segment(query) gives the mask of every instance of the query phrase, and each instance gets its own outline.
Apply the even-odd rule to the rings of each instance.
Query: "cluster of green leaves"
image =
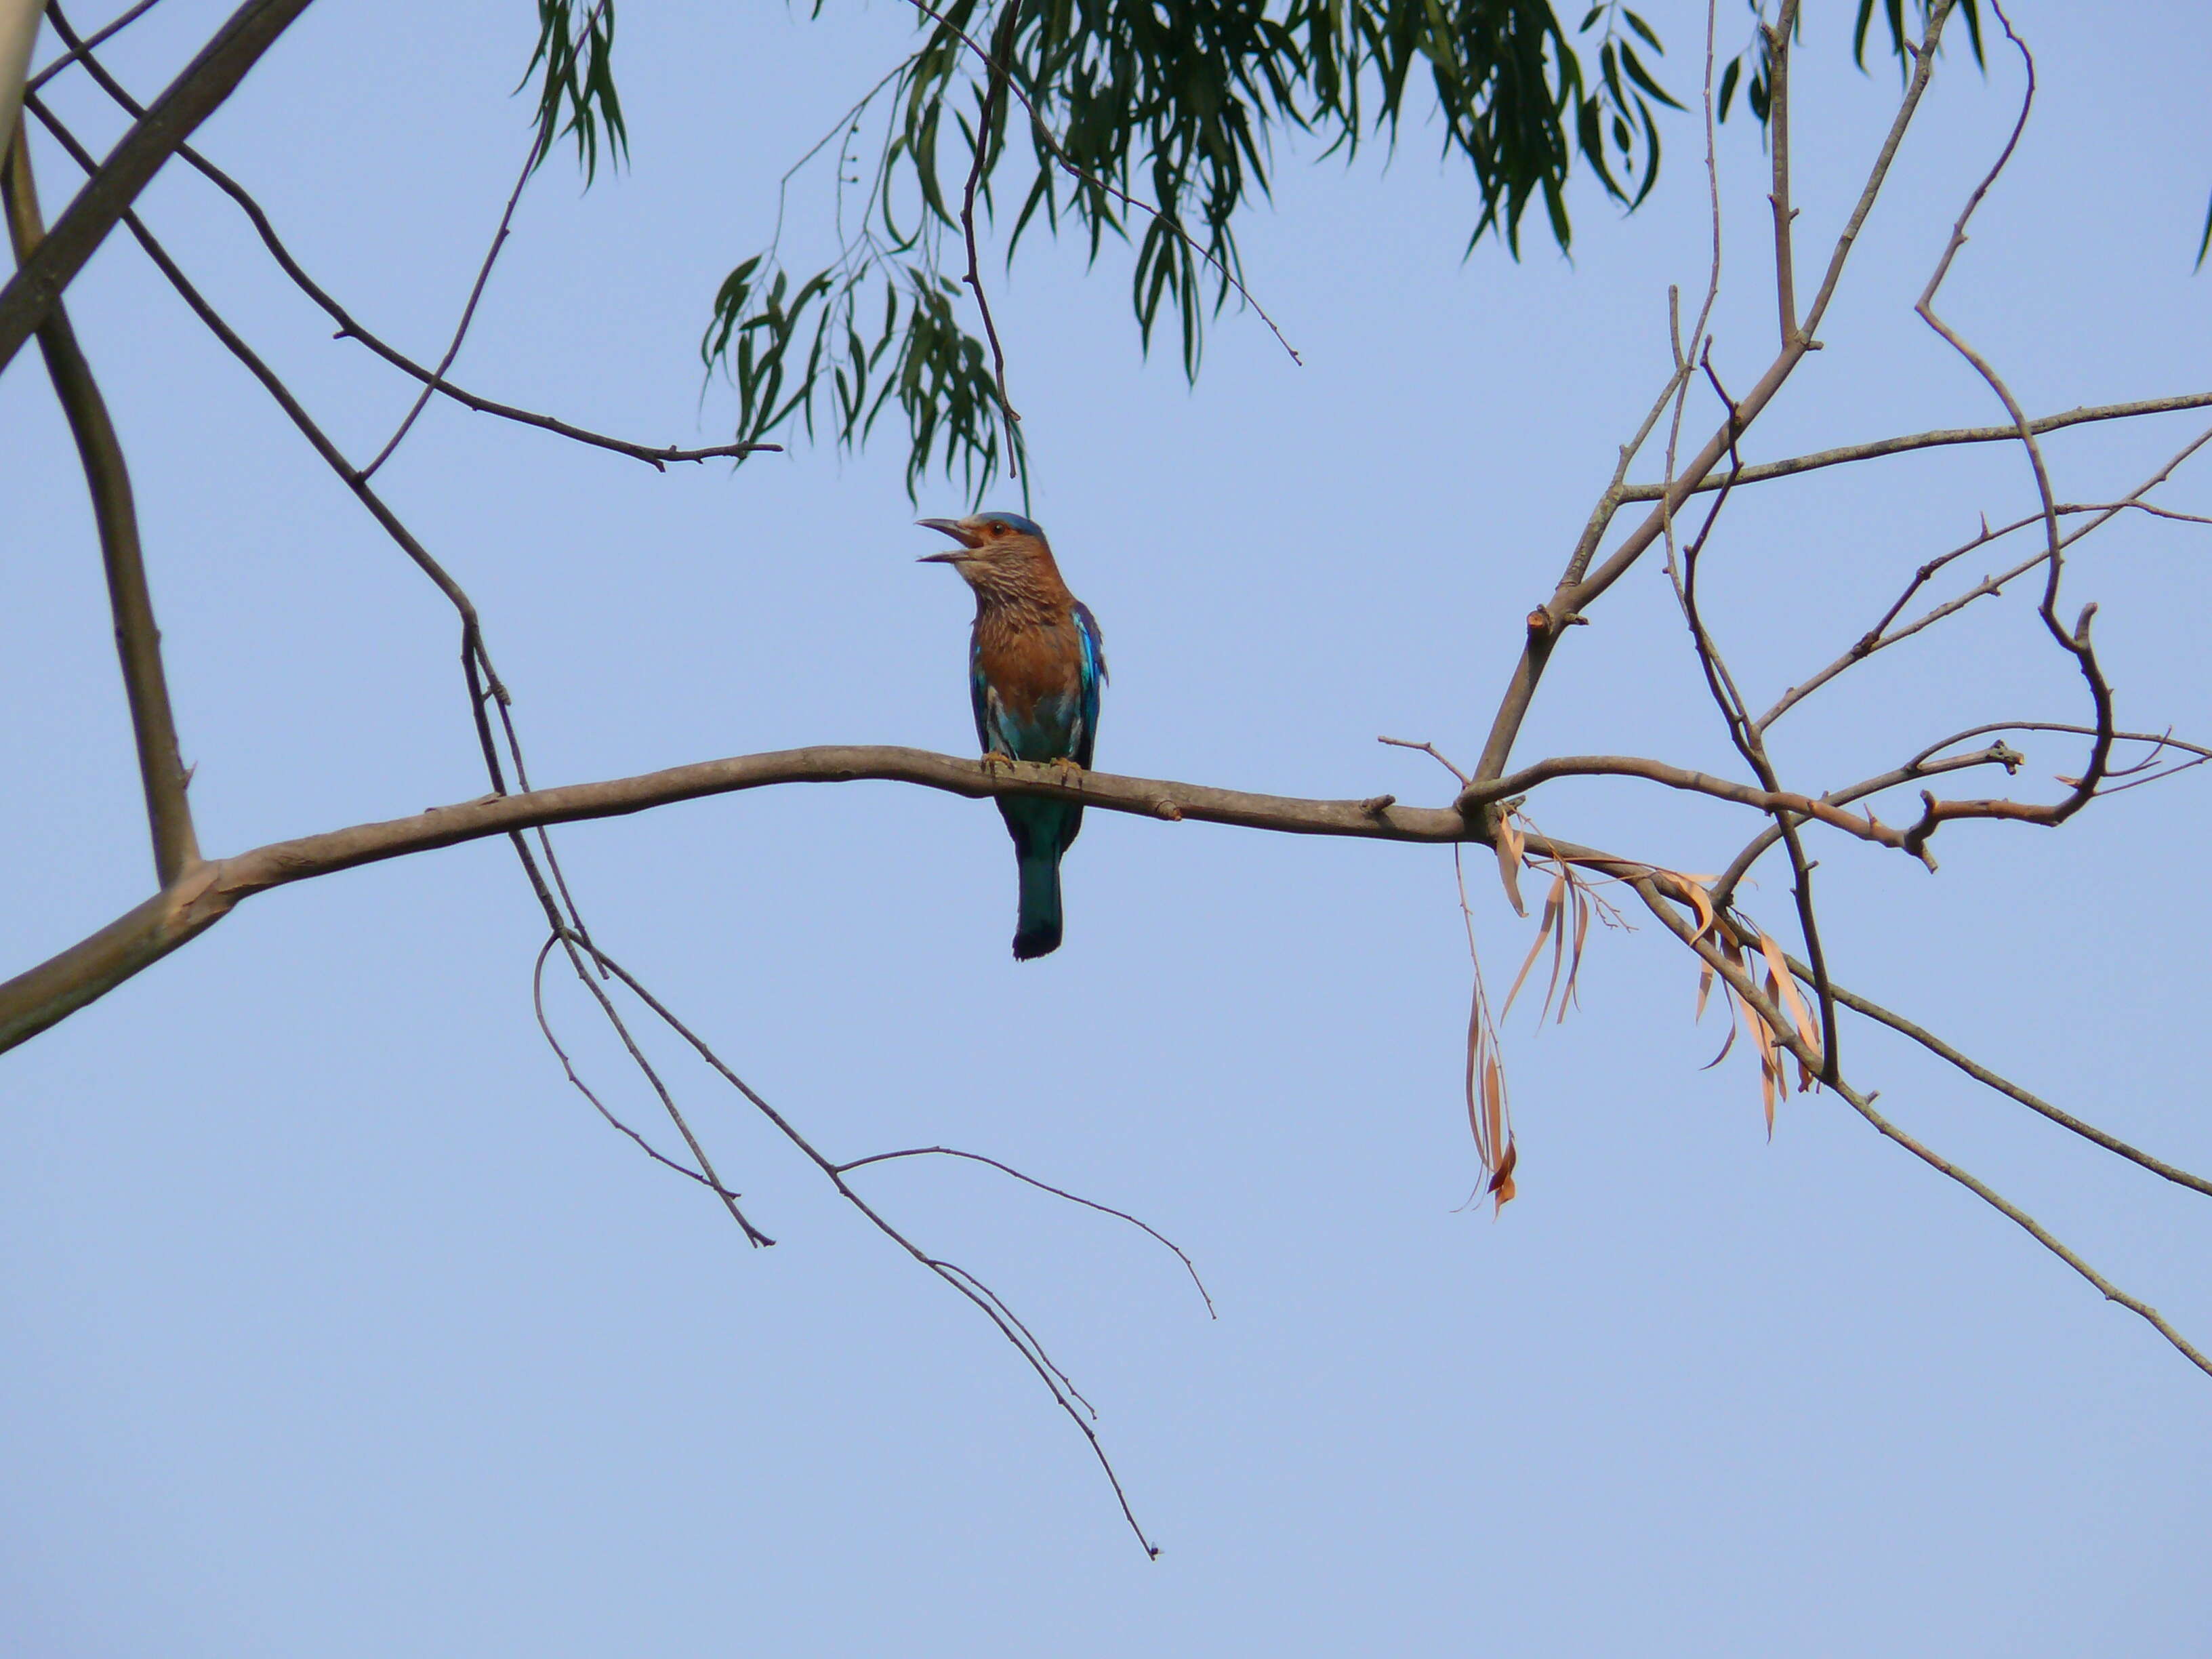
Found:
[[[1275,137],[1304,133],[1349,158],[1370,139],[1394,146],[1406,121],[1437,120],[1444,153],[1465,162],[1475,188],[1468,248],[1494,234],[1518,258],[1525,213],[1540,199],[1551,238],[1564,250],[1572,239],[1565,185],[1578,161],[1625,210],[1648,197],[1662,161],[1659,111],[1683,108],[1655,76],[1660,37],[1624,0],[1599,0],[1571,31],[1547,0],[914,0],[920,42],[808,156],[835,147],[836,257],[803,279],[782,268],[776,243],[737,266],[717,294],[701,354],[738,392],[738,441],[756,441],[791,423],[857,447],[895,404],[907,424],[908,493],[939,468],[975,494],[1020,460],[1020,436],[981,332],[979,308],[946,264],[966,268],[966,211],[990,228],[1006,167],[1017,171],[1004,257],[1040,222],[1056,236],[1071,216],[1096,261],[1108,239],[1134,245],[1131,299],[1144,349],[1171,317],[1187,375],[1197,374],[1206,321],[1243,290],[1236,229],[1239,214],[1268,196]],[[595,165],[602,127],[618,149],[624,135],[609,67],[613,0],[539,0],[540,149],[570,133],[587,170]],[[1748,64],[1747,107],[1767,119],[1765,46],[1759,30],[1723,75],[1723,114]],[[1899,61],[1908,61],[1905,0],[1881,0]],[[1854,47],[1862,61],[1877,0],[1861,0]],[[1975,0],[1963,0],[1979,58]]]
[[[627,160],[627,131],[611,66],[615,23],[614,0],[595,0],[586,9],[575,0],[537,0],[539,29],[537,45],[520,84],[526,85],[543,64],[537,119],[538,137],[533,155],[541,166],[562,136],[574,136],[587,181],[595,177],[603,126],[613,154]]]
[[[906,483],[914,498],[940,451],[948,474],[957,462],[964,464],[970,486],[980,486],[1018,456],[1018,428],[1004,419],[983,344],[964,330],[957,314],[962,289],[958,283],[918,264],[895,263],[881,285],[882,311],[864,325],[859,307],[863,285],[851,273],[824,270],[793,287],[789,274],[757,254],[733,270],[718,294],[702,355],[725,368],[741,400],[738,441],[751,441],[796,418],[811,441],[821,435],[817,422],[830,425],[840,447],[854,448],[868,436],[885,408],[895,402],[906,421],[909,441]],[[793,347],[806,341],[805,358],[793,361]]]

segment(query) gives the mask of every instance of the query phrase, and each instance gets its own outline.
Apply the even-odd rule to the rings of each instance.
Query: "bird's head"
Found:
[[[921,562],[949,563],[978,592],[1020,592],[1030,588],[1038,567],[1053,568],[1050,550],[1043,532],[1035,522],[1019,514],[996,510],[981,512],[959,520],[927,519],[918,521],[919,526],[938,531],[959,544],[956,548],[923,556]]]

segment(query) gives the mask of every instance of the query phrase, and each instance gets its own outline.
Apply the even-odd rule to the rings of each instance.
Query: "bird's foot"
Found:
[[[1016,764],[1012,757],[999,750],[987,750],[981,757],[981,763],[987,774],[995,774],[1002,769],[1011,772]]]
[[[1058,781],[1067,787],[1074,787],[1079,784],[1085,770],[1079,762],[1071,757],[1054,757],[1049,763],[1059,772]]]

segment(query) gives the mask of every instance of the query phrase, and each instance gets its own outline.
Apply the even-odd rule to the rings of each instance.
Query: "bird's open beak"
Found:
[[[981,538],[963,527],[958,521],[944,519],[927,519],[916,521],[918,526],[939,532],[961,544],[960,551],[951,550],[922,556],[918,562],[957,562],[966,557],[968,550],[978,545]]]

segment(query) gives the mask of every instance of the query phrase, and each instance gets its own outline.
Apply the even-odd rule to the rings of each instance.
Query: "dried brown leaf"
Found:
[[[1502,1212],[1503,1206],[1516,1195],[1514,1171],[1517,1164],[1517,1147],[1509,1143],[1495,1173],[1490,1181],[1489,1190],[1495,1200],[1493,1215]]]
[[[1565,877],[1564,871],[1555,879],[1547,899],[1537,936],[1509,994],[1502,1014],[1508,1014],[1540,951],[1546,939],[1559,919],[1561,902],[1565,884]]]
[[[1507,897],[1518,915],[1525,918],[1527,912],[1519,885],[1519,873],[1525,848],[1525,836],[1512,823],[1509,815],[1499,820],[1495,846],[1502,884]]]
[[[1572,954],[1567,975],[1565,991],[1561,1000],[1558,1022],[1563,1024],[1570,999],[1578,1006],[1578,979],[1593,905],[1577,882],[1573,894],[1576,923]]]
[[[1820,1029],[1801,994],[1778,943],[1763,932],[1759,939],[1759,948],[1769,967],[1768,994],[1778,1008],[1786,1006],[1801,1036],[1817,1052],[1820,1046]],[[1779,996],[1775,987],[1778,979]]]

